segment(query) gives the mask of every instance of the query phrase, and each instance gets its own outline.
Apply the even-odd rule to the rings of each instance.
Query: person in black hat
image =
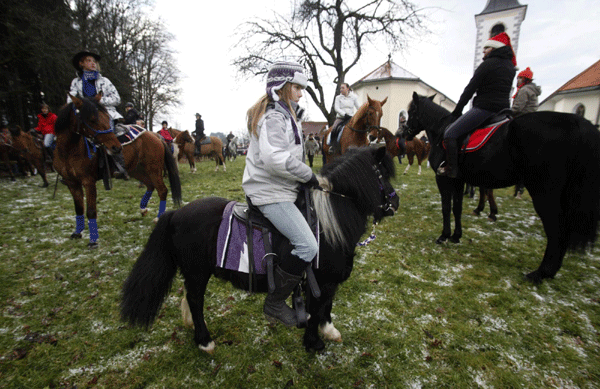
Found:
[[[100,103],[104,105],[113,121],[122,118],[116,109],[121,100],[118,92],[110,80],[99,73],[99,67],[98,63],[101,58],[99,55],[88,51],[81,51],[72,58],[72,63],[77,73],[77,77],[73,79],[70,89],[70,95],[84,97],[92,97],[101,92],[102,96]],[[67,97],[67,103],[71,102],[70,97]]]
[[[134,125],[135,124],[139,124],[138,121],[143,121],[143,118],[134,107],[133,103],[129,102],[125,104],[125,108],[126,112],[123,123],[126,124]]]
[[[111,118],[111,129],[114,129],[114,124],[116,120],[123,118],[115,108],[120,104],[120,95],[109,79],[102,76],[99,72],[99,67],[98,62],[101,58],[99,55],[88,51],[81,51],[72,58],[72,63],[77,73],[77,77],[72,80],[69,95],[74,96],[87,97],[93,97],[102,92],[100,103],[104,105]],[[116,178],[129,179],[128,173],[124,170],[116,174]],[[67,99],[67,103],[71,102],[70,96]]]
[[[196,150],[195,155],[200,155],[201,145],[201,141],[205,138],[204,131],[204,123],[199,113],[196,113],[195,131],[191,133],[195,137],[196,141],[195,143],[196,147]]]

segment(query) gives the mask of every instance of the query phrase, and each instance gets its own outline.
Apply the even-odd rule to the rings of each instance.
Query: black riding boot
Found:
[[[457,161],[458,157],[457,140],[450,138],[443,141],[446,148],[446,159],[445,164],[439,166],[437,170],[437,175],[444,176],[451,178],[457,178]]]
[[[276,266],[273,272],[274,276],[275,289],[273,293],[269,293],[266,298],[264,304],[263,311],[267,320],[271,322],[276,322],[278,321],[288,327],[296,327],[298,322],[295,311],[286,304],[286,300],[300,281],[303,276],[290,274],[282,270],[280,266]]]

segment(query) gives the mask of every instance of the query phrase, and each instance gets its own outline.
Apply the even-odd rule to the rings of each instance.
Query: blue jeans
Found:
[[[456,139],[475,130],[478,125],[494,114],[494,112],[475,107],[474,107],[461,116],[445,130],[444,139]]]
[[[306,220],[298,208],[291,202],[281,202],[257,206],[263,214],[276,228],[279,232],[287,238],[295,248],[290,252],[306,262],[311,262],[318,252],[318,246],[317,241]]]

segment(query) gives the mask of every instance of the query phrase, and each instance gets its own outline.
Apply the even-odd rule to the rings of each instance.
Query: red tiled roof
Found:
[[[573,78],[561,87],[555,92],[558,92],[586,88],[600,86],[600,60]]]

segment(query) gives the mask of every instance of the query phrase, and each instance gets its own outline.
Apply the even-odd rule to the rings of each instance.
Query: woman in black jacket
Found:
[[[437,173],[439,175],[455,178],[457,174],[457,139],[473,130],[486,119],[497,112],[510,107],[510,93],[516,70],[516,59],[511,45],[509,36],[504,32],[489,39],[484,46],[484,56],[483,61],[478,67],[469,83],[464,90],[456,107],[452,114],[457,120],[447,128],[444,134],[444,144],[446,148],[446,163],[438,168]],[[476,96],[473,100],[473,107],[462,116],[462,111],[464,107],[476,92]]]

